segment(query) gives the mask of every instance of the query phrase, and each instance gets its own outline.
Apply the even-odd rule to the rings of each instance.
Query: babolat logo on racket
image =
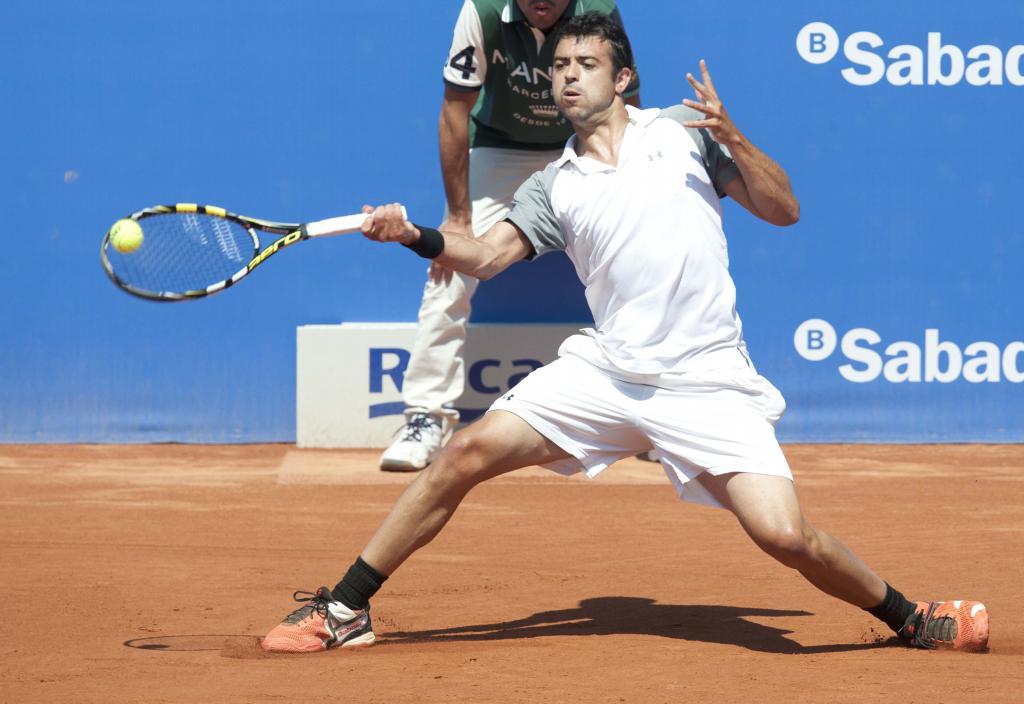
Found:
[[[1014,45],[1005,50],[992,44],[981,44],[965,49],[944,40],[940,31],[927,32],[923,45],[912,43],[898,43],[887,50],[886,42],[879,34],[869,31],[855,31],[841,41],[837,30],[826,22],[810,22],[799,31],[796,38],[796,50],[803,60],[813,64],[827,64],[842,50],[844,58],[852,65],[840,70],[842,78],[853,85],[870,86],[885,80],[893,86],[922,85],[952,86],[965,81],[972,86],[1024,85],[1023,59],[1024,45]]]
[[[257,256],[250,261],[246,268],[250,271],[276,252],[283,247],[290,245],[302,238],[302,231],[296,231],[278,239],[265,249]]]
[[[1024,341],[1012,341],[1002,348],[992,341],[973,341],[962,348],[958,343],[942,337],[939,328],[925,329],[923,344],[905,339],[886,343],[879,333],[869,328],[858,327],[849,330],[839,337],[835,329],[828,321],[816,318],[804,321],[796,329],[793,339],[794,348],[803,359],[818,362],[829,359],[838,348],[846,361],[837,368],[842,378],[854,383],[868,383],[881,378],[890,383],[950,383],[961,380],[973,383],[1024,382]]]

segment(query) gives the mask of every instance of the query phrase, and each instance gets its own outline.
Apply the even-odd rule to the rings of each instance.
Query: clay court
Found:
[[[258,649],[258,639],[295,606],[291,592],[335,583],[410,477],[377,472],[375,451],[298,450],[290,446],[6,446],[0,449],[3,644],[2,701],[263,702],[267,701],[438,702],[1018,702],[1024,683],[1024,615],[1018,605],[1024,549],[1024,446],[791,446],[787,449],[809,519],[839,536],[911,599],[972,598],[986,602],[993,622],[989,654],[914,651],[894,644],[872,617],[827,598],[751,546],[728,513],[679,503],[657,465],[631,460],[615,465],[596,481],[560,478],[539,469],[524,470],[473,490],[447,529],[391,579],[372,603],[378,645],[363,651],[334,651],[308,656],[269,656]]]

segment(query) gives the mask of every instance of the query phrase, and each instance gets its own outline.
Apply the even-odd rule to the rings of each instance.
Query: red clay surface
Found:
[[[892,645],[884,628],[861,610],[833,601],[752,547],[728,513],[680,503],[656,466],[633,460],[618,464],[597,481],[565,479],[534,468],[485,485],[472,492],[447,529],[392,577],[373,603],[378,645],[363,651],[336,651],[308,656],[267,656],[257,648],[257,639],[295,607],[292,591],[333,584],[353,559],[410,477],[377,472],[375,451],[299,451],[290,446],[170,447],[0,446],[0,623],[0,701],[337,702],[1020,702],[1024,691],[1024,615],[1020,606],[1024,553],[1024,446],[799,446],[786,448],[810,520],[840,537],[895,586],[917,599],[968,598],[986,601],[992,618],[991,652],[981,655],[918,651]]]

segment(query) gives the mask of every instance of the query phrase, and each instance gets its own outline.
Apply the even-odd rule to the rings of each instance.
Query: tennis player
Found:
[[[363,230],[373,240],[397,242],[458,271],[486,280],[516,261],[561,249],[569,255],[583,281],[596,326],[563,342],[557,361],[535,371],[495,403],[480,421],[456,433],[434,463],[409,486],[341,581],[332,589],[323,586],[262,641],[268,651],[301,652],[372,644],[369,599],[414,551],[432,541],[469,490],[480,482],[530,464],[595,476],[616,461],[652,444],[681,499],[729,509],[756,545],[824,592],[877,616],[911,647],[983,650],[988,641],[988,615],[983,604],[973,601],[911,602],[877,575],[836,538],[810,524],[802,513],[789,467],[775,437],[774,425],[785,408],[782,396],[754,367],[744,344],[722,226],[720,198],[727,195],[759,218],[779,226],[795,223],[800,211],[785,172],[738,130],[722,104],[703,61],[700,80],[687,75],[698,99],[670,109],[639,110],[625,105],[623,95],[632,79],[631,50],[621,27],[601,14],[587,13],[566,22],[556,43],[553,82],[556,103],[575,129],[561,156],[520,186],[510,213],[476,240],[411,225],[396,204],[374,209]]]
[[[458,18],[443,75],[445,86],[439,125],[440,161],[446,197],[446,214],[440,230],[478,236],[506,216],[516,189],[531,175],[559,156],[572,128],[554,103],[551,88],[552,43],[547,39],[568,19],[589,10],[607,14],[617,25],[622,23],[613,0],[466,0]],[[464,390],[464,345],[472,298],[479,282],[475,277],[433,266],[421,299],[416,336],[402,386],[406,419],[379,460],[382,471],[420,471],[432,461],[460,418],[453,406]],[[624,94],[626,101],[639,106],[636,71]]]

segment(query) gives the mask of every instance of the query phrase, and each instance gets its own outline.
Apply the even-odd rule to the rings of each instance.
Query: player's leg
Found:
[[[712,496],[733,513],[749,536],[761,549],[780,562],[798,571],[811,583],[826,593],[862,608],[869,608],[881,603],[886,593],[886,583],[872,571],[846,546],[829,534],[811,525],[803,515],[793,482],[786,477],[758,474],[732,473],[715,476],[704,472],[697,479]]]
[[[314,593],[295,593],[295,599],[304,603],[263,639],[262,648],[275,652],[314,652],[336,647],[347,648],[372,645],[374,638],[369,612],[369,599],[380,587],[386,578],[416,550],[430,542],[442,529],[470,489],[485,480],[525,466],[553,462],[567,458],[568,454],[513,413],[492,410],[479,421],[455,434],[436,459],[401,495],[360,556],[334,588],[322,587]]]
[[[748,534],[765,552],[797,571],[824,592],[869,611],[913,644],[969,649],[983,648],[987,637],[987,616],[978,602],[949,602],[932,610],[927,603],[912,603],[880,578],[839,540],[810,524],[803,515],[789,469],[773,429],[785,406],[782,395],[747,363],[729,366],[727,357],[717,361],[723,367],[691,374],[673,390],[659,390],[647,404],[643,425],[682,498],[724,507],[732,511]]]
[[[566,356],[533,372],[495,403],[481,421],[457,433],[430,467],[404,492],[364,550],[333,589],[322,587],[307,605],[294,612],[263,641],[265,649],[292,652],[368,644],[373,638],[368,613],[370,600],[390,574],[418,548],[428,543],[444,526],[468,491],[479,482],[525,465],[541,464],[564,475],[584,471],[592,477],[614,462],[649,446],[649,440],[631,421],[635,395],[623,393],[622,385],[575,356]]]
[[[382,575],[389,575],[414,551],[429,542],[446,523],[468,490],[482,481],[527,465],[544,465],[563,474],[585,470],[592,475],[649,443],[645,435],[628,423],[628,397],[621,392],[619,384],[577,357],[567,356],[534,371],[490,407],[484,418],[455,434],[436,459],[401,496],[362,553],[362,559]]]
[[[517,416],[504,410],[490,411],[479,421],[456,433],[433,462],[401,495],[362,553],[362,558],[383,574],[390,575],[416,550],[430,542],[448,521],[468,491],[483,481],[526,466],[545,464],[566,458],[570,455]]]
[[[785,410],[785,402],[778,390],[756,372],[746,356],[738,351],[725,351],[714,362],[716,368],[691,374],[678,388],[660,390],[651,398],[643,422],[669,475],[683,499],[724,507],[733,512],[755,543],[778,560],[797,570],[822,591],[862,607],[871,607],[881,602],[886,593],[886,585],[840,542],[813,527],[803,517],[787,461],[777,441],[773,426]]]
[[[707,491],[734,514],[744,529],[759,547],[780,562],[798,571],[812,584],[824,592],[868,611],[888,624],[908,644],[926,648],[943,648],[976,651],[986,649],[988,640],[988,614],[983,604],[973,601],[911,602],[879,577],[845,545],[826,532],[811,525],[802,513],[792,480],[777,476],[733,472],[716,476],[706,473],[697,479]]]

